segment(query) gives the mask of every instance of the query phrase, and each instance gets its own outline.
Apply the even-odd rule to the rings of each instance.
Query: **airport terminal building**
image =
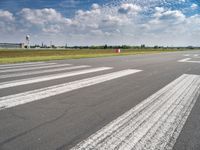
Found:
[[[0,48],[24,48],[24,43],[0,43]]]

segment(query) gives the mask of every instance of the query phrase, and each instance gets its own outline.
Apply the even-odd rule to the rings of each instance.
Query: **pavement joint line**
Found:
[[[93,68],[87,69],[76,71],[62,73],[56,74],[47,75],[30,78],[17,80],[16,80],[0,83],[0,89],[3,89],[13,87],[24,85],[36,83],[47,81],[58,79],[69,77],[85,74],[97,72],[102,71],[113,69],[110,67],[101,67],[99,68]]]
[[[47,65],[41,66],[27,68],[13,69],[4,70],[0,70],[0,73],[8,73],[12,72],[27,71],[32,70],[43,69],[54,68],[58,67],[62,67],[71,66],[71,64],[59,64],[53,65],[55,64],[51,65],[45,64]]]
[[[108,81],[116,79],[130,75],[137,73],[142,71],[143,70],[128,69],[126,70],[125,70],[114,72],[107,74],[102,75],[84,79],[66,83],[61,84],[44,88],[33,90],[25,92],[7,96],[3,97],[0,97],[0,110],[1,110],[13,107],[24,104],[36,101],[53,96],[54,96],[72,91],[98,84]]]
[[[188,117],[200,94],[200,75],[194,75],[184,74],[170,83],[166,86],[125,113],[92,135],[75,146],[71,150],[91,149],[93,148],[101,150],[107,149],[112,150],[116,149],[121,150],[132,150],[130,149],[139,150],[153,150],[157,149],[162,150],[172,150],[175,143]]]
[[[31,71],[27,72],[11,73],[4,75],[0,75],[0,79],[10,78],[15,77],[19,77],[31,75],[36,75],[44,73],[51,73],[60,71],[64,71],[78,69],[92,67],[87,65],[86,65],[83,65],[79,66],[73,66],[69,67],[59,68],[44,70],[35,71],[29,72]]]

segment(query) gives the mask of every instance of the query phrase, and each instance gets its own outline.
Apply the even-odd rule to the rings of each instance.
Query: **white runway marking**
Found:
[[[49,97],[64,93],[82,88],[94,85],[122,77],[136,73],[141,71],[142,70],[127,69],[129,70],[125,70],[107,74],[94,77],[90,78],[88,78],[72,82],[62,84],[54,86],[44,88],[30,91],[22,93],[12,95],[3,97],[0,97],[0,110],[12,107],[39,100]]]
[[[46,70],[33,71],[29,72],[31,71],[27,72],[24,72],[20,73],[22,72],[16,73],[12,73],[11,75],[11,73],[4,75],[0,75],[0,79],[15,77],[20,77],[30,75],[35,75],[45,73],[49,73],[61,71],[65,71],[69,70],[78,69],[90,67],[91,66],[83,65],[81,66],[74,66],[70,67],[58,68]]]
[[[37,77],[24,79],[11,81],[0,83],[0,89],[2,89],[12,87],[23,85],[35,83],[46,81],[58,79],[68,77],[84,74],[96,72],[101,71],[112,69],[113,68],[107,67],[102,67],[100,68],[95,68],[83,70],[70,72],[56,74],[50,75],[41,76]]]
[[[193,107],[200,93],[200,75],[183,75],[162,89],[145,100],[141,103],[113,121],[91,136],[77,145],[71,150],[87,150],[91,149],[106,150],[104,149],[113,150],[115,149],[120,150],[171,150],[173,147]]]
[[[198,54],[185,54],[182,56],[189,57],[198,57],[200,55]]]
[[[4,70],[0,70],[0,73],[7,73],[14,72],[25,71],[34,70],[41,69],[45,69],[59,67],[63,67],[70,66],[70,64],[64,64],[50,65],[46,64],[45,66],[39,66],[35,67],[25,68],[12,69]]]
[[[45,66],[50,65],[54,65],[57,63],[38,63],[34,64],[30,64],[17,66],[1,67],[0,66],[0,70],[13,69],[21,68],[25,68],[37,66]]]
[[[192,63],[200,63],[200,61],[187,61],[185,62]]]
[[[193,58],[188,58],[180,60],[177,62],[181,62],[192,63],[200,63],[200,61],[194,61],[190,60]]]
[[[192,59],[190,58],[186,58],[178,61],[179,62],[186,62]]]
[[[2,67],[6,67],[19,66],[27,65],[38,64],[42,64],[46,62],[30,62],[28,63],[24,63],[10,64],[4,64],[0,65],[0,69]]]

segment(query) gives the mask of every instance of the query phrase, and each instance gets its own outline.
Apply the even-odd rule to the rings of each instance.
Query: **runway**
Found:
[[[133,149],[138,150],[200,150],[200,64],[200,51],[196,50],[194,51],[186,51],[144,55],[126,56],[64,60],[44,62],[37,62],[0,65],[0,150],[70,150],[88,150],[92,149],[103,150],[112,150],[116,149],[125,150]]]

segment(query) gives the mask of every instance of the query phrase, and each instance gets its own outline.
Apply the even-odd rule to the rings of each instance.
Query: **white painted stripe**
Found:
[[[13,107],[19,105],[39,100],[53,96],[60,94],[61,94],[75,90],[86,87],[101,83],[111,80],[115,79],[129,75],[136,73],[141,71],[142,70],[127,69],[129,70],[125,70],[107,74],[85,79],[67,83],[62,84],[44,88],[30,91],[22,93],[12,95],[3,97],[0,97],[0,110]]]
[[[192,58],[187,58],[185,59],[180,60],[177,62],[181,62],[194,63],[200,63],[200,61],[191,61]]]
[[[18,66],[14,66],[10,67],[12,66],[8,67],[0,67],[0,70],[12,69],[23,68],[31,67],[38,66],[45,66],[50,65],[54,65],[57,63],[36,63],[36,64],[22,65]]]
[[[46,70],[42,70],[29,72],[24,72],[20,73],[22,72],[16,73],[12,73],[11,75],[11,73],[4,75],[0,75],[0,79],[2,79],[14,77],[20,77],[30,75],[35,75],[45,73],[51,73],[60,71],[64,71],[78,69],[90,67],[91,66],[83,65],[81,66],[74,66],[70,67],[58,68]]]
[[[107,149],[112,150],[116,149],[121,150],[132,150],[130,149],[139,150],[171,150],[173,147],[193,107],[197,99],[200,94],[200,76],[196,75],[183,75],[177,79],[166,86],[162,89],[145,100],[141,103],[113,121],[91,136],[77,145],[71,150],[82,150],[97,149],[102,150]]]
[[[200,61],[187,61],[185,62],[192,63],[200,63]]]
[[[190,55],[191,54],[186,54],[183,56],[189,57]]]
[[[200,55],[196,54],[195,53],[194,57],[198,57]]]
[[[4,70],[0,70],[0,73],[7,73],[14,72],[25,71],[34,70],[41,69],[45,69],[59,67],[63,67],[70,66],[70,64],[59,64],[55,65],[49,65],[34,67],[24,68],[14,69]]]
[[[99,68],[96,68],[88,69],[77,71],[62,73],[50,75],[41,76],[32,78],[23,79],[19,80],[15,80],[6,82],[0,83],[0,89],[2,89],[12,87],[23,85],[36,83],[40,82],[53,80],[63,78],[79,75],[84,74],[96,72],[101,71],[112,69],[113,68],[107,67],[103,67]]]
[[[186,62],[192,59],[190,58],[186,58],[178,61],[179,62]]]
[[[4,64],[0,65],[0,69],[2,67],[8,67],[17,66],[26,65],[37,64],[46,63],[44,62],[30,62],[28,63],[23,63],[9,64]]]

